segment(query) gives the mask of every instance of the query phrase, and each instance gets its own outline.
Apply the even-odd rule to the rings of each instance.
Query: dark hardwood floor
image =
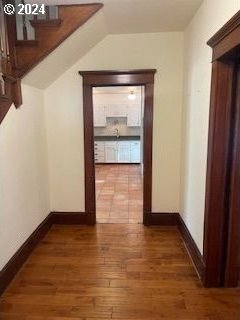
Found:
[[[53,226],[43,241],[39,244],[2,297],[0,303],[0,320],[60,320],[133,319],[138,320],[142,319],[191,320],[240,320],[240,291],[236,289],[204,289],[199,281],[188,257],[178,231],[175,227],[145,227],[141,225],[119,224],[101,224],[96,226]]]

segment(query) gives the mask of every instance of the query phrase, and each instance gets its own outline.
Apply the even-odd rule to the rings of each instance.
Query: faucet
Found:
[[[113,133],[118,139],[120,135],[118,128],[114,128]]]

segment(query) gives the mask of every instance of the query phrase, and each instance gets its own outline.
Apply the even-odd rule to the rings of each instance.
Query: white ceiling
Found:
[[[104,4],[103,12],[105,17],[108,33],[116,34],[137,33],[141,33],[175,31],[182,31],[190,21],[199,7],[203,0],[103,0],[98,2],[100,2]],[[90,0],[28,0],[29,3],[50,4],[75,4],[90,3],[95,2]]]

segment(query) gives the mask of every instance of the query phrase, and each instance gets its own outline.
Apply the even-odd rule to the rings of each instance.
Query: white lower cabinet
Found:
[[[128,142],[118,142],[118,163],[129,163],[130,161],[130,143]]]
[[[95,142],[94,144],[94,148],[95,162],[98,163],[104,163],[105,161],[105,142]]]
[[[118,152],[117,148],[118,148],[117,142],[106,142],[105,145],[105,162],[108,163],[114,163],[119,162],[116,160],[118,160],[117,156]]]
[[[102,142],[96,142],[94,143],[95,147],[95,162],[98,163],[139,163],[141,162],[140,151],[140,141],[120,141],[116,142],[114,141],[112,142],[108,141]]]
[[[140,142],[138,141],[133,141],[131,142],[130,143],[130,162],[133,163],[139,163],[141,162],[140,149]]]

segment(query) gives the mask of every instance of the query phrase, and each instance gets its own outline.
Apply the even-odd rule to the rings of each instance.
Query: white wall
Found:
[[[206,43],[240,8],[240,4],[239,0],[205,0],[185,32],[185,86],[184,99],[183,122],[183,155],[181,209],[182,216],[201,252],[203,252],[203,235],[205,192],[206,169],[207,149],[209,111],[210,99],[211,67],[211,60],[212,50]]]
[[[44,219],[50,211],[48,192],[48,177],[45,133],[43,99],[43,92],[28,86],[23,86],[23,99],[24,103],[21,108],[17,110],[12,106],[7,115],[1,124],[0,129],[0,193],[1,197],[0,206],[0,271],[8,261],[35,229]]]
[[[155,33],[153,34],[111,35],[106,37],[83,58],[66,72],[45,91],[45,103],[49,159],[51,206],[51,210],[70,211],[84,211],[84,167],[82,97],[82,79],[78,74],[78,70],[130,69],[157,68],[154,101],[154,126],[153,149],[153,211],[179,211],[180,165],[181,131],[183,63],[183,33]]]

